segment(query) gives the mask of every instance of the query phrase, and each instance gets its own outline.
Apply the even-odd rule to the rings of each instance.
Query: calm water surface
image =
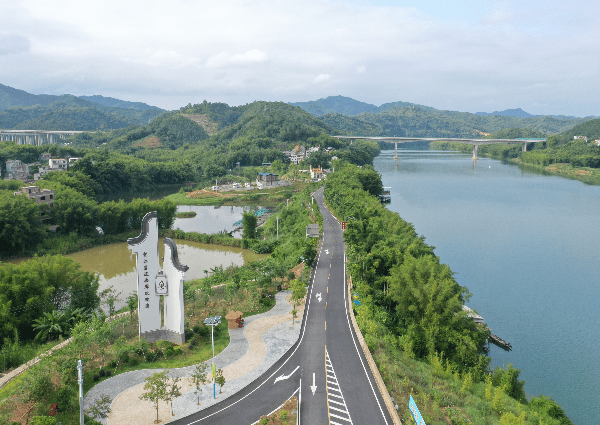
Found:
[[[510,363],[521,369],[520,378],[526,381],[525,388],[529,396],[542,394],[552,396],[577,425],[600,424],[600,187],[558,177],[535,174],[495,160],[479,158],[475,171],[470,156],[453,152],[419,151],[399,151],[398,167],[393,158],[393,151],[383,151],[374,161],[375,168],[381,173],[384,186],[391,186],[392,202],[388,208],[415,225],[416,232],[427,237],[426,242],[436,247],[436,255],[454,271],[459,284],[467,286],[473,295],[468,304],[482,315],[494,333],[512,344],[513,350],[508,353],[491,345],[492,366]]]
[[[118,309],[125,305],[126,298],[136,290],[135,256],[132,255],[126,242],[96,247],[83,251],[70,254],[67,256],[81,264],[83,270],[91,272],[97,272],[99,276],[100,290],[113,286],[116,291],[122,293],[119,297],[121,301],[116,305]],[[240,266],[247,263],[267,256],[256,254],[249,250],[235,247],[226,247],[181,240],[175,240],[180,262],[190,268],[185,277],[186,281],[207,276],[203,271],[220,266],[227,267],[232,264]],[[164,247],[161,238],[159,246],[159,258],[163,257]]]
[[[223,230],[229,232],[234,230],[233,224],[242,219],[244,212],[249,210],[249,207],[233,206],[224,206],[220,207],[208,206],[193,206],[181,205],[177,207],[177,212],[186,212],[191,211],[196,212],[196,216],[192,218],[176,218],[171,229],[179,229],[188,232],[196,232],[209,234],[213,234]]]

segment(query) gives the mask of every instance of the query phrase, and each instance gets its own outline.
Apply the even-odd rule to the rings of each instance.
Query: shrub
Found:
[[[137,366],[140,362],[138,358],[134,357],[130,359],[129,364],[132,366]]]
[[[61,411],[73,411],[76,406],[78,406],[78,395],[76,391],[72,388],[65,385],[59,389],[56,393],[54,397],[54,402],[57,403],[58,407]]]
[[[56,425],[58,420],[54,417],[48,416],[34,416],[29,423],[31,425]]]
[[[106,376],[106,372],[105,370],[101,368],[98,373],[99,377],[103,377]]]
[[[169,345],[164,350],[164,356],[168,358],[168,357],[172,357],[174,354],[174,350],[173,346]]]
[[[100,376],[98,374],[94,374],[92,378],[94,382],[97,382],[99,380]]]
[[[204,327],[200,327],[199,334],[201,337],[205,338],[210,336],[210,331],[208,327],[206,326],[202,326]],[[215,330],[216,332],[216,329]]]
[[[119,358],[121,362],[121,363],[125,364],[129,362],[130,358],[129,357],[129,353],[127,352],[122,352],[124,353],[120,354]]]
[[[183,351],[181,347],[177,346],[178,347],[175,347],[173,351],[174,351],[173,355],[175,356],[179,356],[179,355],[183,354]]]
[[[117,361],[115,360],[113,360],[109,362],[108,367],[113,368],[113,369],[117,367]]]

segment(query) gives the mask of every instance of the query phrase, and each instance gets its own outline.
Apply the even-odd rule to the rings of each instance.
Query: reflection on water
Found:
[[[125,303],[126,298],[136,290],[135,258],[128,249],[127,243],[119,243],[92,248],[67,255],[81,265],[82,270],[90,272],[97,272],[99,276],[100,290],[113,286],[116,291],[122,293],[119,297],[121,302],[117,304],[116,308],[121,308]],[[239,266],[258,259],[266,257],[266,255],[256,254],[249,250],[235,247],[226,247],[181,240],[175,240],[178,250],[179,261],[189,267],[185,280],[199,279],[207,275],[203,272],[219,266],[227,267],[233,264]],[[164,246],[160,239],[159,248],[159,257],[161,261],[164,254]]]
[[[398,150],[399,161],[393,161],[394,151],[385,151],[374,160],[375,169],[381,173],[384,186],[391,186],[392,201],[387,207],[412,223],[419,234],[424,235],[442,261],[450,265],[459,284],[467,286],[473,294],[468,306],[475,307],[495,333],[512,344],[513,350],[507,353],[491,345],[492,367],[505,365],[510,362],[520,369],[528,395],[551,395],[565,410],[568,416],[578,425],[598,424],[600,415],[600,318],[597,301],[600,297],[600,263],[598,259],[600,187],[558,177],[541,175],[534,170],[482,157],[477,162],[477,169],[473,170],[471,154]]]
[[[171,229],[179,229],[188,232],[194,232],[210,234],[214,234],[224,230],[230,232],[234,230],[233,224],[241,219],[244,212],[249,210],[249,207],[229,206],[216,207],[214,206],[195,206],[181,205],[177,207],[177,212],[187,212],[191,211],[196,212],[196,216],[192,218],[176,218]]]

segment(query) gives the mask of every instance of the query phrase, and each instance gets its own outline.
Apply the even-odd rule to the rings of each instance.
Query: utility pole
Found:
[[[278,241],[279,228],[278,224],[279,222],[279,218],[278,215],[276,219],[277,221],[277,239]]]

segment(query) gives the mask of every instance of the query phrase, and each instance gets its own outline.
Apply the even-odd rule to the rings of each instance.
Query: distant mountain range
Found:
[[[252,119],[257,127],[285,116],[292,121],[296,121],[319,132],[324,131],[332,135],[394,136],[416,137],[484,137],[502,131],[512,134],[535,134],[539,137],[564,132],[595,117],[534,116],[519,108],[489,113],[483,112],[473,113],[439,110],[426,106],[403,101],[388,103],[378,106],[343,96],[331,96],[313,101],[288,103],[288,108],[283,108],[275,102],[259,102],[268,112],[257,112]],[[103,96],[35,95],[0,84],[0,129],[76,130],[88,131],[118,129],[133,125],[145,125],[168,111],[139,102],[130,102]],[[183,108],[175,113],[197,114],[193,119],[198,123],[206,123],[208,135],[231,126],[230,132],[235,132],[241,116],[247,116],[246,108],[229,106],[223,103],[209,103],[205,101],[188,111]],[[300,118],[297,112],[307,113],[315,119],[309,124],[306,118]],[[286,133],[285,140],[292,136]],[[293,134],[300,134],[295,129]]]
[[[322,98],[315,101],[288,103],[292,105],[299,107],[315,116],[322,116],[330,113],[334,113],[350,116],[358,115],[364,113],[379,113],[395,108],[417,106],[421,108],[435,110],[432,108],[407,102],[400,102],[387,103],[379,106],[355,100],[351,98],[337,95],[339,96],[330,96],[326,98]]]
[[[130,102],[97,95],[93,96],[53,95],[36,95],[17,89],[0,84],[0,128],[7,129],[73,130],[82,130],[115,129],[135,125],[146,124],[156,117],[167,111],[139,102]]]
[[[484,137],[496,132],[511,129],[521,129],[529,134],[546,135],[560,133],[595,117],[582,118],[563,116],[535,116],[524,111],[520,108],[489,113],[481,112],[474,114],[463,112],[438,110],[427,106],[405,102],[394,102],[378,106],[342,96],[332,96],[314,101],[290,103],[310,113],[338,131],[340,135],[389,136],[408,137]]]

